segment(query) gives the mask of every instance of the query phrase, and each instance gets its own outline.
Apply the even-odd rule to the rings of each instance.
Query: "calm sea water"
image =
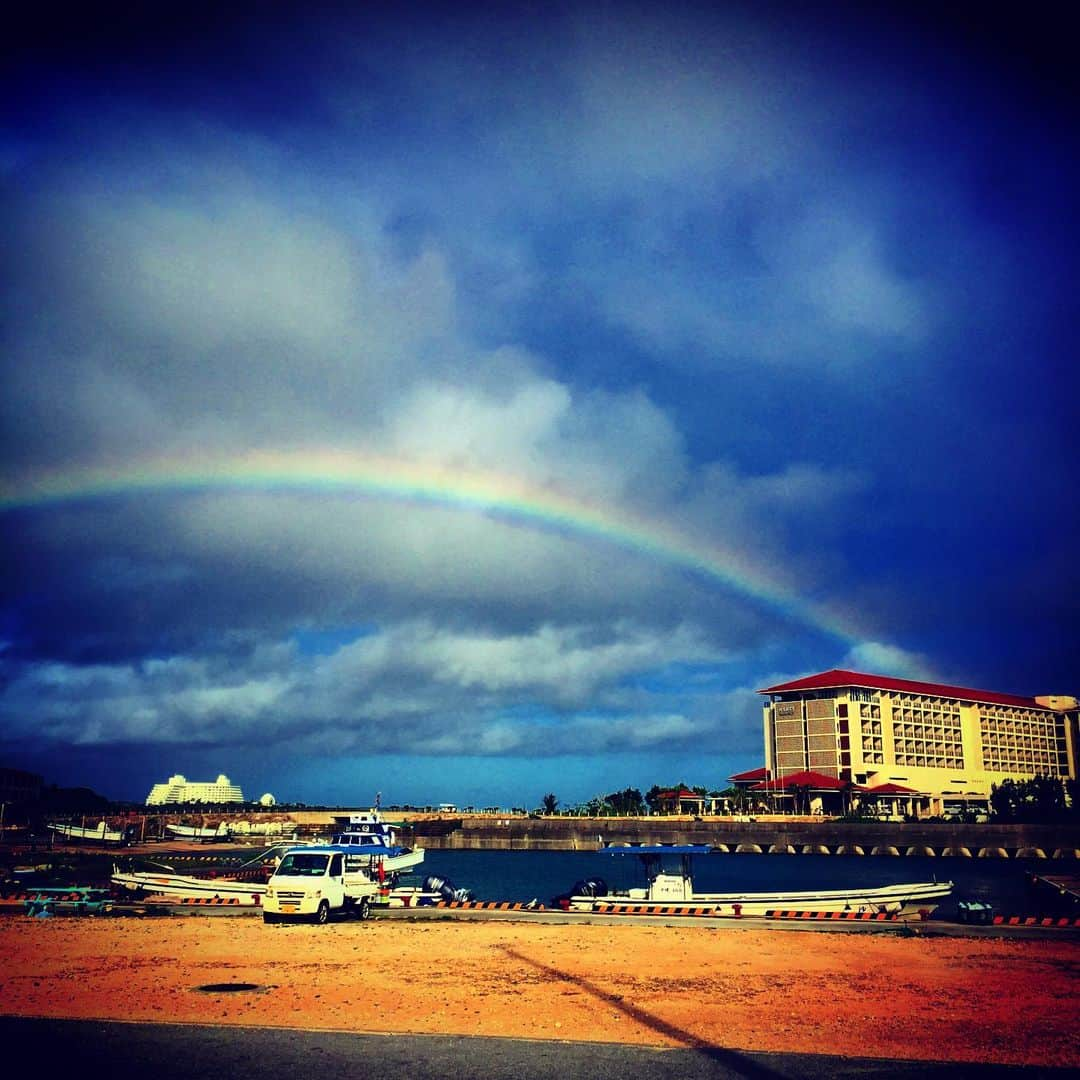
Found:
[[[747,891],[802,890],[951,879],[955,884],[953,895],[938,908],[934,918],[954,919],[957,901],[964,900],[988,901],[998,914],[1078,914],[1058,900],[1050,889],[1031,887],[1030,873],[1078,876],[1076,861],[864,856],[714,854],[694,859],[695,888],[699,891]],[[428,851],[416,874],[402,880],[402,884],[420,884],[427,875],[439,875],[457,887],[469,889],[478,900],[546,903],[581,879],[600,876],[610,887],[624,888],[645,884],[640,861],[634,856],[613,856],[595,852]]]

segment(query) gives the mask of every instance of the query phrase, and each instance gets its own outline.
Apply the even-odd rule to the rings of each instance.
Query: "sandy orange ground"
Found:
[[[370,920],[329,924],[266,926],[256,917],[196,915],[152,918],[5,918],[0,921],[0,1013],[10,1015],[258,1025],[380,1032],[479,1035],[822,1053],[893,1058],[1064,1065],[1080,1064],[1076,1003],[1080,941],[939,938],[806,931],[537,924],[498,922]],[[196,987],[229,982],[258,983],[262,992],[207,994]]]

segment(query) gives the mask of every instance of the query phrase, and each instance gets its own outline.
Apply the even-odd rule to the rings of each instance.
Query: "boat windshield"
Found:
[[[290,853],[285,855],[276,871],[277,875],[288,876],[320,876],[325,873],[329,856],[325,854],[297,853]]]
[[[388,847],[386,839],[383,835],[353,831],[345,833],[333,834],[332,843],[345,845],[381,847]]]

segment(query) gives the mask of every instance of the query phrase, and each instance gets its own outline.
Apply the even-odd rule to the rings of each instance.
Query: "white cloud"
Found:
[[[843,669],[923,681],[933,681],[937,677],[927,657],[891,644],[875,641],[863,641],[853,646],[844,658],[841,665]]]
[[[54,662],[28,666],[0,692],[0,712],[5,718],[8,734],[46,738],[76,746],[121,744],[135,742],[154,744],[226,745],[235,740],[256,738],[287,688],[288,677],[282,672],[253,671],[228,674],[197,658],[176,657],[168,661],[150,661],[145,664],[66,664]]]
[[[860,217],[856,211],[826,205],[809,212],[778,199],[774,206],[765,195],[756,213],[757,229],[749,247],[721,208],[712,214],[687,202],[684,215],[689,222],[703,216],[713,224],[699,251],[677,243],[686,226],[674,212],[664,234],[655,241],[656,254],[632,247],[623,263],[612,269],[603,251],[578,271],[579,286],[590,291],[606,317],[656,354],[657,361],[696,369],[736,367],[747,359],[784,368],[811,366],[825,376],[876,363],[882,347],[913,355],[935,330],[929,280],[903,274],[893,265],[873,218]],[[874,211],[884,218],[893,211],[885,202]]]
[[[650,711],[648,693],[633,711],[620,704],[622,680],[676,661],[716,659],[691,626],[662,637],[641,627],[617,628],[611,635],[591,640],[588,630],[544,627],[531,634],[504,636],[460,632],[418,621],[364,636],[328,656],[303,658],[283,645],[245,657],[176,657],[142,663],[78,665],[55,662],[28,666],[9,681],[0,697],[8,737],[32,735],[74,745],[156,744],[218,747],[254,742],[265,751],[292,745],[320,751],[353,749],[373,753],[463,753],[488,755],[573,754],[602,746],[613,749],[682,743],[703,728],[682,714]],[[592,714],[609,700],[614,711],[601,720]],[[537,713],[554,718],[541,723]]]
[[[640,392],[575,391],[569,384],[530,373],[521,367],[521,355],[514,356],[506,385],[492,385],[490,376],[480,385],[419,382],[385,418],[385,433],[380,440],[395,456],[469,470],[490,471],[583,499],[644,501],[669,494],[684,478],[686,463],[681,438],[669,418]],[[497,355],[485,368],[496,371]]]
[[[929,331],[928,308],[917,282],[905,279],[888,264],[882,242],[871,225],[853,220],[847,215],[832,211],[802,222],[795,237],[785,237],[772,254],[792,294],[805,296],[823,318],[825,327],[841,334],[851,332],[909,347],[923,343]]]
[[[726,52],[667,22],[579,17],[539,100],[516,77],[507,89],[457,54],[426,68],[423,48],[407,57],[402,112],[379,138],[362,137],[374,116],[356,89],[331,80],[351,126],[333,131],[334,153],[311,158],[207,124],[85,149],[84,164],[38,175],[27,157],[16,237],[26,273],[7,302],[15,342],[3,364],[0,418],[22,465],[138,459],[187,451],[322,447],[511,477],[533,492],[563,495],[611,523],[611,542],[565,522],[368,498],[233,493],[130,500],[51,511],[24,525],[22,566],[39,569],[67,606],[41,615],[33,645],[67,658],[12,661],[0,705],[13,724],[76,743],[258,740],[324,749],[511,754],[637,749],[737,737],[709,709],[736,709],[714,682],[671,689],[666,671],[699,665],[711,671],[790,628],[748,599],[649,555],[649,523],[786,583],[792,597],[837,579],[832,545],[852,499],[872,489],[872,474],[774,451],[767,466],[749,467],[731,420],[743,401],[708,374],[737,356],[771,364],[865,360],[865,341],[911,348],[931,333],[921,282],[898,272],[885,238],[888,198],[852,205],[817,172],[819,127],[758,47],[740,60],[742,30],[729,26]],[[327,658],[278,647],[298,626],[364,626],[363,636]],[[646,536],[638,551],[617,544],[620,523],[633,520]],[[705,372],[700,380],[664,384],[664,365]],[[866,643],[859,654],[894,664],[913,659]],[[70,622],[58,648],[47,620]],[[165,128],[148,110],[133,127]]]

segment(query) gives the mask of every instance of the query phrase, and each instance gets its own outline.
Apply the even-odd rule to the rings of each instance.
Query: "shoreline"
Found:
[[[319,927],[190,914],[186,919],[0,919],[0,1010],[4,1015],[323,1029],[375,1033],[467,1035],[606,1042],[659,1047],[686,1046],[921,1060],[1061,1066],[1080,1060],[1073,1002],[1080,968],[1080,942],[969,937],[903,937],[891,934],[810,934],[778,928],[731,928],[717,934],[706,927],[541,924],[516,921],[398,920],[347,921]]]

